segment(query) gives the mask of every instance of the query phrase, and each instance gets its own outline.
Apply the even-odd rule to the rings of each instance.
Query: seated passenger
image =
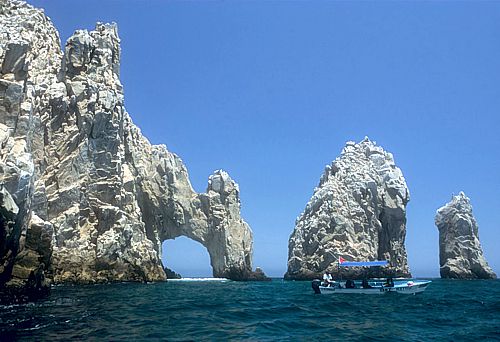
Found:
[[[345,287],[348,288],[355,288],[355,284],[354,281],[349,279],[349,280],[346,281]]]
[[[384,284],[384,287],[394,287],[394,282],[392,278],[393,277],[389,277]]]
[[[367,289],[372,288],[371,284],[370,286],[369,284],[367,280],[368,279],[363,279],[362,284],[362,288]]]

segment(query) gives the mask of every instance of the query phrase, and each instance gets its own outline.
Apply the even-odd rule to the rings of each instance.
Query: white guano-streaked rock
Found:
[[[442,278],[475,279],[495,279],[496,275],[486,262],[479,239],[478,230],[478,226],[472,211],[470,200],[462,191],[457,195],[452,197],[451,201],[437,210],[435,221],[437,227],[439,231],[439,245],[440,273]]]
[[[144,281],[165,280],[165,275],[161,259],[162,241],[183,235],[202,243],[209,251],[214,276],[244,279],[252,275],[252,232],[240,215],[239,187],[225,171],[217,171],[210,178],[207,193],[196,193],[191,186],[186,168],[178,156],[168,151],[164,145],[152,145],[133,123],[125,108],[123,88],[119,78],[120,60],[120,42],[116,24],[97,24],[94,30],[78,30],[68,40],[62,53],[58,33],[42,11],[18,1],[2,1],[0,11],[0,176],[5,199],[12,198],[19,210],[15,214],[3,204],[2,228],[12,243],[0,247],[0,260],[5,267],[0,270],[0,283],[25,280],[26,273],[39,268],[39,263],[55,282],[89,283],[115,281]]]
[[[367,138],[359,143],[347,142],[340,156],[331,165],[327,165],[318,185],[314,192],[303,213],[297,218],[295,228],[289,239],[288,269],[285,277],[291,279],[307,279],[316,278],[326,271],[336,274],[338,256],[350,261],[388,260],[391,266],[376,270],[377,275],[410,276],[405,248],[406,224],[406,206],[410,198],[408,189],[401,171],[395,164],[392,154],[385,151]],[[344,276],[362,275],[364,271],[351,268],[342,271]]]

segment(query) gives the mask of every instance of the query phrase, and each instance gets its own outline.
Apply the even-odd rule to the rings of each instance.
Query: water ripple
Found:
[[[437,340],[447,341],[466,340],[500,340],[500,281],[460,281],[436,280],[424,294],[413,296],[384,295],[378,296],[343,295],[339,296],[313,295],[309,282],[291,282],[276,280],[267,283],[211,282],[176,282],[145,284],[123,284],[80,286],[55,286],[50,297],[35,304],[0,306],[0,340],[44,340],[59,341],[72,339],[115,340],[164,340],[175,341],[198,340],[278,341],[321,339],[340,340],[379,341],[396,338],[408,341]]]

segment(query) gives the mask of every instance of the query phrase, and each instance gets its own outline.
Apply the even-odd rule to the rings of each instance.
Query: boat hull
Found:
[[[317,288],[320,294],[360,294],[381,295],[389,293],[408,294],[415,294],[423,292],[428,286],[432,281],[423,280],[421,281],[416,281],[400,283],[396,283],[393,287],[388,287],[381,285],[377,286],[373,286],[370,288],[364,288],[360,287],[354,288],[347,288],[339,286],[339,284],[335,284],[334,286],[318,286]],[[318,293],[318,292],[315,288],[315,292]]]

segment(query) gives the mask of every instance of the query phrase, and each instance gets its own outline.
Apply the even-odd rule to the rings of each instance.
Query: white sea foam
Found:
[[[180,279],[168,279],[168,281],[185,281],[194,282],[203,281],[220,282],[225,282],[230,280],[226,278],[182,278]]]

